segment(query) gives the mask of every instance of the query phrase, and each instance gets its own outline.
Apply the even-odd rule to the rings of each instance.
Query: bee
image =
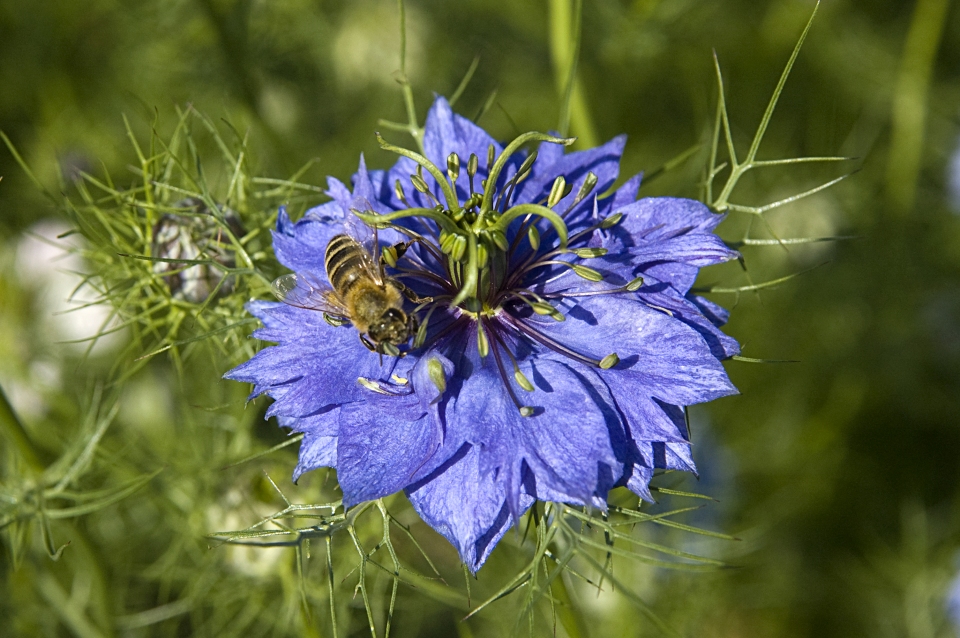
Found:
[[[280,300],[290,305],[323,312],[326,320],[333,325],[339,326],[349,322],[359,331],[361,341],[370,351],[397,357],[400,353],[398,347],[406,342],[417,329],[416,316],[403,312],[403,300],[410,292],[403,284],[385,275],[381,260],[373,255],[360,241],[347,234],[339,234],[332,238],[326,248],[324,263],[329,286],[309,274],[287,274],[273,281],[273,292]]]

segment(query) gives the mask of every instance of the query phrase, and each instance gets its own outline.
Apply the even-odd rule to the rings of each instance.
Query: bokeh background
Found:
[[[791,166],[750,173],[733,199],[751,205],[775,201],[856,170],[836,187],[768,213],[752,230],[759,237],[853,237],[815,244],[743,248],[748,275],[757,283],[818,267],[759,293],[713,295],[734,312],[727,330],[744,344],[744,356],[797,362],[726,364],[742,394],[691,411],[699,479],[666,476],[667,483],[717,499],[679,521],[736,536],[735,541],[671,534],[664,541],[723,560],[731,567],[702,573],[616,566],[653,610],[683,636],[953,636],[947,593],[960,564],[960,164],[950,162],[960,143],[960,7],[948,0],[824,0],[759,154],[761,158],[838,155],[856,158],[843,164]],[[218,380],[230,357],[198,350],[181,362],[162,355],[135,366],[129,331],[119,330],[93,347],[67,342],[94,334],[109,314],[101,305],[62,314],[91,264],[55,244],[84,247],[78,237],[55,238],[72,227],[62,205],[45,197],[6,148],[0,150],[0,383],[33,440],[42,466],[85,444],[111,418],[80,482],[85,490],[108,490],[160,469],[160,473],[120,501],[79,516],[43,521],[7,527],[0,562],[0,634],[12,636],[331,635],[319,542],[302,587],[293,550],[214,546],[206,534],[245,527],[282,506],[266,475],[294,502],[313,502],[334,488],[324,475],[289,483],[295,448],[286,448],[237,467],[223,467],[285,440],[275,423],[261,421],[265,403],[242,408],[245,388]],[[168,136],[189,104],[225,134],[248,135],[247,167],[255,175],[285,179],[312,161],[298,181],[323,187],[326,174],[349,179],[361,151],[374,168],[394,162],[373,139],[378,118],[405,119],[399,83],[399,10],[392,0],[47,0],[0,3],[0,126],[47,191],[78,201],[81,173],[133,184],[140,166],[130,140]],[[622,174],[654,170],[710,135],[717,95],[713,50],[723,69],[734,138],[744,150],[814,5],[808,0],[584,0],[580,59],[571,130],[585,147],[625,131],[629,136]],[[477,55],[480,63],[456,107],[499,137],[558,126],[572,2],[410,0],[407,6],[407,70],[421,117],[435,93],[451,95]],[[435,595],[401,586],[392,635],[506,635],[512,602],[463,623],[463,610]],[[660,635],[628,599],[608,590],[601,596],[570,579],[572,623],[553,625],[548,612],[538,617],[533,633],[594,636]],[[700,196],[704,151],[643,187],[642,194]],[[337,572],[340,635],[370,635],[346,568]],[[25,493],[28,476],[14,442],[1,437],[4,503]],[[521,554],[507,543],[481,572],[474,595],[515,568]],[[444,569],[459,570],[451,550],[405,510],[404,519]],[[744,282],[736,266],[702,275],[703,284]],[[214,182],[218,150],[212,137],[197,137]],[[745,217],[736,213],[721,227],[732,242],[742,237]],[[43,549],[69,544],[55,562]],[[382,635],[383,605],[373,609]]]

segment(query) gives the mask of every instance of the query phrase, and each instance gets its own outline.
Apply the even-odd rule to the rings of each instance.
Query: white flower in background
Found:
[[[88,342],[75,342],[90,337],[107,328],[111,310],[107,304],[90,305],[100,297],[90,285],[81,283],[86,265],[75,249],[80,241],[77,235],[60,238],[72,228],[60,220],[43,220],[33,225],[18,242],[16,248],[15,272],[23,288],[32,291],[36,296],[39,321],[51,336],[50,341],[71,342],[63,345],[74,353],[84,353],[89,346]],[[112,333],[99,339],[91,352],[101,354],[113,348],[121,339],[120,333]]]

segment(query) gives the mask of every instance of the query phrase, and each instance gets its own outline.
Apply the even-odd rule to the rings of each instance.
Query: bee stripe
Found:
[[[339,296],[344,297],[360,278],[367,263],[367,258],[361,245],[348,235],[337,235],[329,242],[325,255],[325,266],[330,283]]]

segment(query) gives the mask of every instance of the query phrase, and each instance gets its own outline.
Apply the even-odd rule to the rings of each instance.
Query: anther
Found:
[[[515,183],[519,183],[525,179],[531,171],[533,163],[536,161],[538,155],[537,151],[533,151],[523,162],[518,170],[514,179]]]
[[[495,156],[496,152],[495,147],[492,143],[488,145],[487,154],[487,165],[488,171],[492,166],[495,160]]]
[[[382,395],[390,395],[391,393],[385,390],[376,382],[366,378],[362,377],[358,377],[357,381],[361,385],[367,389]]]
[[[531,382],[527,378],[519,369],[516,369],[514,373],[514,377],[518,385],[525,390],[532,393],[535,389]]]
[[[599,367],[602,369],[609,369],[618,364],[621,361],[616,353],[611,353],[603,358],[599,363]]]
[[[449,253],[451,259],[458,262],[462,260],[466,251],[467,245],[467,239],[462,235],[455,235],[452,240]]]
[[[534,408],[529,406],[523,406],[519,408],[520,415],[524,417],[531,417],[534,413]]]
[[[445,392],[447,385],[446,376],[441,362],[436,358],[430,358],[427,363],[428,376],[441,395]]]
[[[481,321],[477,321],[477,343],[478,351],[481,357],[484,358],[489,355],[489,342]]]
[[[409,206],[405,194],[401,181],[398,178],[395,183],[395,193],[398,199],[405,205]]]
[[[429,188],[422,176],[415,174],[410,175],[412,185],[419,191],[424,194],[429,193]]]
[[[601,223],[600,228],[604,229],[608,229],[612,227],[621,221],[623,214],[618,212],[604,219]]]
[[[385,263],[392,268],[395,268],[397,263],[398,257],[397,251],[395,247],[391,246],[383,249],[381,253],[382,258]]]
[[[451,153],[447,159],[447,172],[452,182],[456,182],[459,175],[460,167],[460,157],[455,153]]]
[[[595,187],[598,181],[598,176],[591,171],[587,175],[576,196],[573,203],[576,204],[583,200]]]
[[[582,258],[594,258],[603,256],[608,253],[608,249],[596,247],[597,248],[580,248],[568,251]]]
[[[488,251],[485,244],[482,243],[477,246],[477,259],[478,267],[482,268],[482,267],[486,265],[488,258]]]
[[[541,302],[529,302],[530,307],[534,310],[534,312],[540,315],[545,315],[553,318],[558,321],[565,321],[565,316],[549,303]]]
[[[534,251],[538,251],[540,244],[540,234],[536,226],[532,225],[529,228],[527,233],[529,242],[531,247]]]
[[[473,153],[471,153],[468,160],[467,168],[467,172],[468,176],[472,179],[476,174],[478,170],[478,166],[479,162],[477,155]]]
[[[603,275],[598,271],[588,267],[577,264],[571,264],[572,269],[579,277],[595,282],[599,282],[603,280]]]
[[[564,176],[558,176],[555,180],[552,186],[551,191],[548,197],[547,204],[548,207],[552,208],[557,205],[564,195],[564,191],[566,186],[566,182]]]
[[[644,281],[642,277],[638,277],[630,281],[627,285],[626,283],[625,289],[630,292],[634,292],[638,290],[643,285]]]

